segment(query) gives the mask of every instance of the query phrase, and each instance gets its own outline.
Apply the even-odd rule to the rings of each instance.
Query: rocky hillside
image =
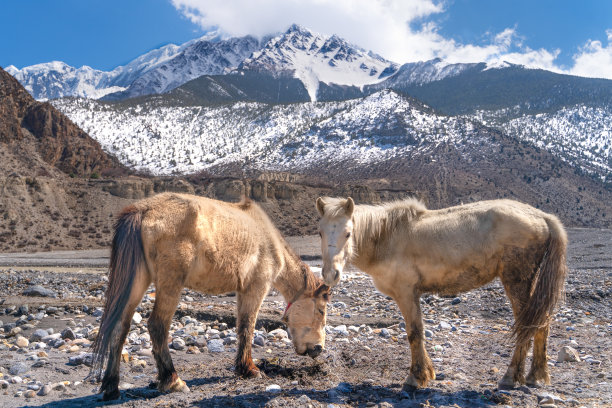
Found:
[[[175,106],[161,100],[134,101],[130,104],[110,104],[87,100],[59,100],[54,103],[129,166],[161,175],[186,174],[202,171],[219,176],[229,176],[239,179],[245,176],[255,177],[262,172],[285,172],[302,175],[300,181],[324,180],[331,186],[354,185],[367,186],[372,191],[389,191],[419,194],[433,209],[476,200],[504,197],[518,199],[559,215],[570,226],[612,226],[612,194],[610,187],[586,172],[581,172],[546,149],[486,126],[468,116],[445,116],[414,99],[386,90],[361,99],[340,102],[279,104],[237,103],[218,106]]]
[[[50,171],[44,164],[49,165],[67,174],[82,176],[112,172],[124,171],[124,167],[115,159],[103,151],[98,142],[91,138],[69,119],[50,104],[35,101],[21,85],[10,75],[0,67],[0,151],[3,158],[0,168],[6,173],[24,168],[26,174],[46,174]],[[21,165],[15,164],[21,161]]]
[[[313,184],[313,180],[285,174],[258,174],[249,179],[211,177],[202,173],[188,178],[133,176],[111,156],[102,151],[99,144],[51,105],[35,101],[14,78],[0,69],[0,252],[109,247],[115,216],[122,208],[135,200],[166,191],[193,193],[228,201],[237,201],[243,196],[249,196],[260,203],[286,235],[298,235],[316,232],[315,197],[325,194],[349,194],[366,202],[377,202],[381,197],[369,189],[357,187],[336,187],[326,184]],[[404,197],[407,193],[382,194],[388,197]]]

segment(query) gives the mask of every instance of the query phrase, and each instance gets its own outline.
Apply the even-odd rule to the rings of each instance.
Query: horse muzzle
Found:
[[[308,349],[306,353],[313,359],[320,355],[323,350],[323,346],[319,344],[318,344],[313,347],[314,348]]]
[[[330,270],[326,272],[322,273],[324,281],[327,286],[332,287],[336,285],[339,281],[341,276],[341,272],[339,269],[335,268],[330,268]]]

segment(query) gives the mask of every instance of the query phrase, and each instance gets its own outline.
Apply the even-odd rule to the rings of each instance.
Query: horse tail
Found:
[[[549,322],[556,304],[562,296],[567,269],[566,261],[567,235],[561,223],[555,216],[547,215],[545,219],[549,229],[549,237],[546,250],[535,277],[535,282],[529,299],[516,320],[513,330],[513,334],[518,344],[523,344],[529,341],[538,329],[546,326]]]
[[[144,273],[146,269],[141,232],[142,212],[132,205],[123,210],[115,224],[110,259],[108,285],[105,296],[104,310],[98,334],[92,347],[92,363],[90,375],[93,374],[98,381],[113,339],[118,335],[118,324],[122,319],[124,311],[130,298],[135,278],[138,273]]]

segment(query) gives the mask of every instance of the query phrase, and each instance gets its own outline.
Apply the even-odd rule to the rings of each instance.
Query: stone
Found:
[[[266,345],[266,341],[264,337],[260,335],[254,336],[253,343],[258,346],[263,347]]]
[[[288,338],[288,334],[286,330],[279,328],[269,332],[268,337],[284,339],[284,338]]]
[[[237,343],[237,339],[236,337],[232,337],[228,336],[223,339],[223,343],[226,345],[232,345]]]
[[[75,340],[76,338],[76,336],[74,332],[70,327],[66,327],[61,333],[61,337],[62,339]]]
[[[573,348],[569,346],[565,346],[559,351],[557,361],[560,362],[581,362],[578,352]]]
[[[438,328],[444,330],[449,330],[451,329],[451,325],[448,323],[444,321],[440,321]]]
[[[47,384],[42,387],[41,388],[39,391],[37,395],[41,396],[45,396],[49,394],[50,393],[52,389],[50,385]]]
[[[23,394],[25,398],[32,398],[36,396],[36,394],[34,390],[28,390]]]
[[[64,382],[57,382],[59,383],[52,384],[51,387],[53,390],[62,392],[66,390],[66,384],[65,386]]]
[[[29,345],[29,340],[22,336],[18,336],[15,343],[18,347],[23,348],[27,348]]]
[[[53,291],[49,289],[47,289],[39,285],[34,285],[24,290],[22,294],[25,296],[30,296],[49,297],[56,298],[57,294]]]
[[[34,342],[38,342],[39,341],[43,338],[48,335],[48,332],[46,330],[40,329],[36,329],[30,336],[30,341]]]
[[[135,312],[132,318],[132,322],[137,325],[141,323],[143,318],[142,317],[139,312]]]
[[[187,353],[190,354],[199,354],[200,352],[199,348],[195,346],[189,346],[187,350]]]
[[[69,360],[68,364],[74,366],[78,366],[83,364],[87,366],[91,366],[93,362],[93,355],[94,354],[90,353],[83,352],[76,356],[70,357]]]
[[[57,340],[61,339],[61,334],[59,333],[52,333],[54,334],[49,334],[45,336],[40,339],[41,341],[46,343],[49,344],[53,343]]]
[[[460,301],[462,301],[460,297],[456,297],[452,299],[451,303],[452,305],[456,305],[460,303],[462,302]]]
[[[223,340],[219,339],[212,339],[207,342],[207,347],[209,352],[213,353],[224,352],[225,350],[224,343],[223,345]]]
[[[553,394],[547,393],[541,393],[537,395],[539,405],[552,404],[565,403],[565,400]]]
[[[332,329],[332,333],[339,335],[348,336],[349,334],[346,325],[341,325],[337,326]]]
[[[282,390],[280,386],[280,385],[275,384],[271,384],[266,387],[266,392],[277,393],[281,391]]]
[[[433,338],[433,332],[430,330],[426,329],[424,332],[426,338]]]
[[[29,371],[29,366],[22,362],[18,362],[10,366],[9,372],[11,375],[16,376],[23,374]]]
[[[0,380],[0,389],[7,389],[9,385],[9,382],[5,380]]]
[[[136,359],[133,361],[133,365],[138,367],[142,367],[142,368],[146,367],[147,364],[145,360],[140,359]]]
[[[181,350],[185,349],[186,344],[184,340],[180,338],[174,338],[172,342],[172,347],[176,350]]]
[[[312,401],[311,400],[307,395],[303,394],[296,400],[296,405],[303,405],[308,404]]]
[[[381,329],[380,336],[384,338],[388,338],[391,337],[390,331],[386,328],[382,328],[384,329]]]
[[[15,327],[11,329],[9,333],[9,337],[15,336],[21,333],[22,332],[22,328],[18,327]]]

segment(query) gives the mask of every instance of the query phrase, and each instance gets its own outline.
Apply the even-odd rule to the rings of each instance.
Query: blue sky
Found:
[[[572,74],[612,78],[612,1],[604,0],[385,0],[131,0],[3,0],[0,12],[0,66],[14,65],[19,68],[38,63],[60,60],[74,66],[88,65],[94,68],[108,70],[126,63],[147,51],[169,43],[179,44],[202,35],[212,29],[217,29],[229,36],[251,34],[258,36],[283,30],[291,23],[296,22],[315,31],[327,34],[337,34],[359,45],[400,63],[440,57],[452,62],[469,62],[486,61],[493,64],[508,61]]]

